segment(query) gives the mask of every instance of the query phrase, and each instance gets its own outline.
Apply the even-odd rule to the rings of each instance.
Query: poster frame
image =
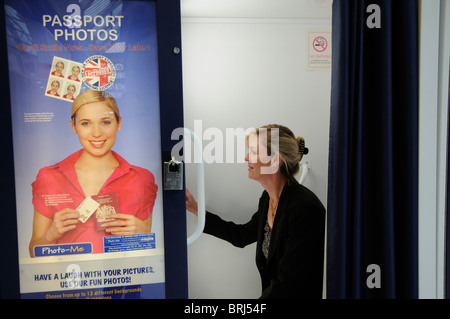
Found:
[[[20,299],[18,244],[14,165],[10,93],[6,37],[5,8],[5,0],[0,0],[0,71],[2,75],[0,79],[0,89],[3,97],[2,108],[4,112],[0,119],[0,143],[3,147],[2,163],[3,167],[0,174],[1,189],[0,198],[3,204],[2,225],[3,229],[0,233],[1,260],[0,265],[0,299]],[[157,13],[158,58],[159,78],[161,138],[161,157],[164,161],[172,148],[178,141],[171,140],[171,133],[176,128],[183,127],[183,111],[181,53],[181,34],[180,3],[176,0],[138,0],[156,3]],[[187,275],[186,216],[184,182],[182,191],[169,191],[163,190],[164,233],[165,283],[165,299],[183,299],[188,297]]]

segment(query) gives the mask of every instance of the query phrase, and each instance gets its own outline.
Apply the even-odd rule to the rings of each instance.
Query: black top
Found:
[[[258,210],[248,223],[240,225],[223,220],[215,214],[207,212],[204,232],[225,240],[238,247],[242,247],[257,242],[256,255],[256,264],[262,280],[262,294],[259,298],[322,298],[324,251],[325,221],[325,208],[315,194],[294,180],[290,185],[286,184],[283,189],[278,205],[270,240],[268,258],[264,257],[262,250],[270,198],[265,190],[259,200]]]

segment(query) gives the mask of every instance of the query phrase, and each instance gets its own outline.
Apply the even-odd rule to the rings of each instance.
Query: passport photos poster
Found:
[[[156,3],[149,1],[117,1],[5,0],[5,6],[14,152],[21,296],[27,298],[164,298],[164,259],[161,161],[156,11]],[[115,100],[118,110],[102,102],[98,109],[112,115],[99,118],[94,111],[94,103],[81,105],[71,123],[72,104],[80,94],[84,98],[87,93]],[[76,228],[58,234],[57,240],[50,229],[67,209],[78,212],[81,216],[64,215],[65,221],[71,220]],[[98,161],[104,154],[113,155],[109,163]],[[104,224],[105,221],[120,221],[120,224]],[[124,229],[130,225],[137,227]]]

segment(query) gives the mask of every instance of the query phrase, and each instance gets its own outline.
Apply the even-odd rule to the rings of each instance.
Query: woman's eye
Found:
[[[81,122],[81,125],[83,126],[87,126],[90,124],[87,122]]]
[[[111,121],[107,120],[109,121],[104,121],[103,124],[106,125],[110,125],[111,123]]]

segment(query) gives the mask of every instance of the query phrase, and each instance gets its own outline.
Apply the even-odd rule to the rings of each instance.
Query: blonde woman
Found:
[[[51,89],[46,92],[49,96],[50,95],[58,97],[60,96],[58,92],[60,85],[59,81],[55,80],[54,79],[51,83],[50,88]]]
[[[74,95],[76,91],[76,89],[75,85],[71,84],[69,84],[66,89],[67,93],[62,97],[65,99],[66,99],[74,101],[75,99]]]
[[[107,93],[99,91],[88,90],[81,92],[72,104],[72,112],[70,123],[73,132],[77,134],[82,148],[59,163],[41,169],[32,185],[34,211],[33,232],[29,247],[31,256],[34,256],[34,246],[41,245],[86,242],[91,243],[93,253],[104,253],[103,236],[133,234],[150,232],[153,206],[156,198],[157,190],[153,174],[148,170],[132,165],[112,150],[117,134],[121,128],[122,122],[116,102],[112,96]],[[80,212],[76,210],[89,196],[116,194],[118,199],[119,213],[114,215],[113,219],[101,224],[101,230],[96,229],[95,213],[84,222],[80,222]]]
[[[296,138],[289,128],[279,125],[268,125],[257,129],[247,137],[249,150],[245,158],[248,163],[248,177],[259,182],[265,188],[259,201],[258,210],[247,224],[240,225],[225,221],[211,212],[206,212],[206,222],[204,232],[225,240],[238,247],[243,247],[256,242],[256,263],[261,277],[262,291],[260,298],[322,298],[325,224],[325,210],[319,199],[308,189],[298,183],[295,177],[299,170],[299,164],[304,154],[308,153],[304,139],[300,137]],[[186,208],[197,215],[198,207],[193,195],[186,191]]]
[[[51,75],[59,77],[64,78],[63,72],[64,68],[64,63],[62,61],[58,61],[55,65],[55,71],[52,72]]]
[[[70,80],[80,82],[79,78],[78,77],[81,71],[80,67],[76,65],[72,67],[72,74],[67,78]]]

